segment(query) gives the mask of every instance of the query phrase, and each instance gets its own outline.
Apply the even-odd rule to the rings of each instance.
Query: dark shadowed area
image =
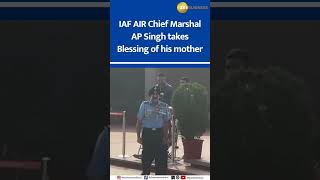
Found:
[[[0,130],[0,149],[3,153],[3,145],[7,143],[7,153],[0,159],[21,160],[38,160],[47,155],[52,159],[49,164],[49,174],[52,179],[83,179],[86,167],[92,153],[96,139],[106,123],[106,114],[108,98],[107,49],[107,25],[104,21],[88,22],[38,22],[0,22],[0,99],[0,117],[1,121]],[[1,170],[0,179],[5,179],[15,178],[15,171],[10,172],[5,170]],[[23,179],[30,177],[32,179],[40,178],[39,174],[32,176],[22,175]],[[2,178],[1,175],[9,175]]]
[[[282,96],[269,95],[268,99],[272,101],[277,102],[273,108],[278,107],[274,112],[279,114],[272,119],[277,119],[284,125],[277,129],[279,134],[270,143],[274,145],[278,141],[280,146],[268,146],[266,142],[261,138],[258,142],[270,149],[278,149],[275,151],[284,151],[284,154],[264,149],[271,156],[263,156],[259,155],[253,156],[252,149],[243,150],[243,158],[247,157],[244,153],[249,153],[249,157],[255,159],[255,164],[248,164],[249,160],[241,161],[228,155],[226,151],[240,152],[240,149],[232,148],[228,150],[220,148],[221,153],[215,154],[228,165],[228,163],[233,162],[234,167],[224,171],[229,173],[238,171],[242,173],[246,167],[255,167],[258,169],[249,171],[251,176],[257,175],[261,175],[261,179],[269,177],[285,177],[291,179],[308,179],[302,178],[302,174],[309,176],[310,174],[306,165],[301,162],[308,162],[311,156],[312,160],[320,160],[319,122],[320,108],[319,104],[320,98],[319,94],[320,90],[319,80],[320,74],[319,68],[320,62],[319,63],[320,56],[318,48],[318,43],[320,39],[320,23],[315,21],[304,22],[300,21],[227,21],[218,21],[212,22],[213,32],[211,37],[213,49],[212,53],[213,63],[212,74],[213,86],[218,85],[220,81],[224,78],[225,64],[225,57],[230,50],[234,48],[238,48],[247,49],[254,66],[259,67],[277,66],[286,71],[292,74],[291,78],[296,78],[303,79],[306,90],[306,96],[309,100],[304,108],[310,108],[312,121],[313,121],[312,128],[307,127],[308,121],[308,117],[304,115],[305,119],[293,115],[298,112],[293,110],[290,98],[287,101],[288,105],[279,106],[279,103],[283,103],[285,99],[291,91],[289,88]],[[304,135],[295,137],[291,136],[285,141],[281,142],[280,139],[286,135],[289,127],[294,127],[293,132],[305,131],[312,132],[312,138],[306,138],[299,143],[299,138]],[[240,123],[250,118],[245,116],[251,113],[238,115],[232,114],[235,118],[229,118],[236,120]],[[312,139],[312,152],[305,153],[302,149],[309,149],[306,144],[310,143],[306,139]],[[225,126],[229,130],[233,128],[240,130],[235,124],[230,123]],[[274,164],[273,168],[261,159],[266,159]],[[295,143],[294,147],[284,146],[291,141]],[[245,103],[250,102],[250,99],[243,99],[241,102]],[[298,119],[300,123],[294,124],[293,119]],[[236,96],[239,91],[234,90],[232,94]],[[231,103],[229,107],[223,110],[231,110]],[[233,143],[234,139],[224,143]],[[213,152],[217,147],[213,144]],[[294,160],[298,161],[291,163],[289,162]],[[285,167],[290,171],[284,171]],[[232,133],[236,137],[237,133]],[[280,172],[275,170],[280,168]],[[247,179],[252,178],[247,175]],[[282,175],[276,176],[277,173]],[[276,133],[271,133],[275,136]],[[221,167],[225,166],[220,164]]]

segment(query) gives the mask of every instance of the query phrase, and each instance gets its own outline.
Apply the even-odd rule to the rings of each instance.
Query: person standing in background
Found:
[[[229,79],[236,74],[241,71],[245,71],[252,67],[253,66],[250,58],[248,50],[244,49],[231,49],[226,56],[225,61],[225,79]]]
[[[167,82],[167,78],[166,78],[165,74],[161,73],[159,73],[156,78],[156,83],[158,83],[154,86],[159,86],[160,90],[160,95],[159,100],[169,105],[169,107],[171,103],[171,99],[173,94],[173,89],[172,85],[171,85]]]
[[[109,146],[109,129],[105,126],[104,129],[100,134],[97,139],[93,155],[92,156],[91,161],[88,167],[87,172],[88,180],[107,180],[108,168],[109,164],[108,159],[108,154],[107,149]]]
[[[181,77],[180,82],[179,80],[180,85],[184,85],[192,82],[190,80],[188,77]]]

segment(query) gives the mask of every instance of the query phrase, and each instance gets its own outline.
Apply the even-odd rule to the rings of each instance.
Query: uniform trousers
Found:
[[[164,145],[162,140],[163,138],[163,129],[161,128],[154,129],[150,128],[143,128],[142,137],[142,143],[143,147],[142,156],[142,164],[143,170],[142,174],[145,175],[150,175],[151,165],[154,159],[155,161],[155,174],[158,175],[166,175],[167,173],[167,160],[168,156],[167,151],[168,147],[166,144]]]

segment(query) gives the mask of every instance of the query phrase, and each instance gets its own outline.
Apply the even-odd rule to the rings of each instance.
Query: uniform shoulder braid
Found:
[[[147,100],[146,100],[141,103],[143,104],[149,104],[151,102]]]

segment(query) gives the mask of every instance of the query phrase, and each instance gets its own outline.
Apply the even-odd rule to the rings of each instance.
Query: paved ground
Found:
[[[110,169],[110,174],[112,175],[138,175],[142,172],[139,170],[126,168],[118,166],[112,166],[111,164]],[[124,173],[125,171],[125,174]]]
[[[122,154],[122,136],[123,134],[120,127],[112,127],[111,125],[110,140],[110,156],[114,156]],[[129,128],[127,129],[126,138],[126,154],[130,156],[131,156],[138,153],[138,150],[140,146],[136,141],[136,136],[135,129],[133,128]],[[202,160],[210,162],[210,137],[209,132],[206,132],[205,136],[202,136],[203,141],[204,139],[202,150]],[[179,147],[176,152],[178,157],[182,158],[183,154],[183,147],[182,142],[180,136],[178,139],[178,145]]]
[[[122,154],[122,131],[120,127],[111,127],[110,138],[110,157],[112,161],[111,162],[115,162],[117,166],[113,167],[111,169],[111,175],[123,174],[130,175],[125,173],[129,170],[128,173],[138,173],[134,175],[139,175],[141,167],[140,166],[141,160],[137,159],[132,156],[133,154],[137,154],[140,145],[136,142],[136,137],[135,128],[128,128],[126,135],[126,149],[125,147],[126,155],[130,156],[127,158],[118,157]],[[168,169],[171,169],[170,173],[176,174],[180,173],[185,174],[188,172],[190,174],[209,175],[210,173],[209,171],[196,168],[190,166],[190,163],[186,163],[181,159],[183,155],[183,147],[182,142],[179,136],[178,143],[179,147],[176,152],[179,160],[177,164],[172,164],[169,159]],[[210,132],[206,132],[202,138],[204,141],[202,151],[202,156],[201,160],[206,163],[210,164]],[[126,170],[119,167],[118,166],[126,166]],[[137,171],[132,169],[134,168],[139,170]],[[113,174],[113,172],[117,173],[118,174]]]

